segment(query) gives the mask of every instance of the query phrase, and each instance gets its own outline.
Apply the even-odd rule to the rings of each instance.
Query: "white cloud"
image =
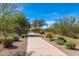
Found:
[[[51,24],[55,23],[55,21],[46,21],[47,24]]]
[[[50,21],[46,21],[46,22],[48,26],[46,27],[49,27],[56,22],[52,20]]]
[[[43,28],[47,28],[51,26],[51,25],[55,23],[55,21],[46,21],[46,24],[49,26],[44,25],[46,26],[43,26]]]
[[[23,11],[24,7],[22,6],[21,6],[17,8],[16,7],[15,11]]]

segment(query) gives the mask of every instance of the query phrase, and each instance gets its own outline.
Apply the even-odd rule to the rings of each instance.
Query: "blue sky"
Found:
[[[49,25],[52,25],[50,24],[54,23],[55,19],[58,17],[62,17],[75,16],[77,18],[79,18],[79,4],[75,3],[77,4],[73,3],[25,3],[27,4],[22,4],[22,6],[18,7],[17,10],[22,11],[20,12],[24,13],[29,19],[31,23],[34,19],[40,18],[44,18]]]

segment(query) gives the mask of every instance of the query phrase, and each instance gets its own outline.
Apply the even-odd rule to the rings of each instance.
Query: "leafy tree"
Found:
[[[21,14],[19,13],[21,12],[16,12],[15,10],[18,6],[18,4],[13,4],[3,3],[5,4],[0,4],[0,32],[1,32],[5,35],[7,33],[15,32],[17,27],[21,29],[20,31],[23,33],[22,31],[23,31],[27,30],[28,31],[30,27],[30,24],[28,20],[25,15]]]
[[[4,18],[5,20],[4,20],[1,22],[0,30],[4,32],[7,32],[7,33],[13,32],[13,30],[15,29],[15,23],[14,20],[12,16],[8,16],[7,14],[6,17]],[[5,18],[6,18],[6,19]]]
[[[77,34],[74,29],[74,28],[78,26],[77,23],[78,25],[77,20],[75,17],[67,17],[69,18],[58,19],[58,22],[53,24],[53,28],[58,32],[56,33],[61,33],[59,34],[71,37],[77,38]],[[77,29],[78,29],[78,28],[77,27]]]
[[[21,33],[24,33],[24,32],[27,33],[27,31],[30,29],[30,24],[27,18],[26,18],[26,16],[22,14],[19,13],[14,15],[15,18],[16,27],[17,31],[20,31],[18,32],[19,33],[21,34]],[[26,31],[26,32],[25,32]]]
[[[16,9],[15,4],[11,4],[5,3],[4,4],[0,4],[0,29],[3,34],[5,34],[6,31],[8,30],[8,31],[13,28],[13,22],[14,24],[13,20],[13,17],[11,16],[15,13],[15,9],[14,11],[15,7]]]

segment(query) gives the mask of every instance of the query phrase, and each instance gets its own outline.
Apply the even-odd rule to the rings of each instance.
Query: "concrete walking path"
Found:
[[[52,45],[44,40],[43,38],[39,37],[28,37],[28,41],[27,50],[27,55],[32,56],[67,56],[67,55]],[[34,33],[29,33],[32,34],[34,35]]]

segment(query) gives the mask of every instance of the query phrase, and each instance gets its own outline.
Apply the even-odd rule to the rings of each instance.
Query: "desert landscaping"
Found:
[[[76,13],[78,13],[79,9],[78,11],[77,9],[79,8],[79,4],[53,4],[54,3],[48,4],[39,4],[41,3],[35,4],[36,3],[32,4],[31,3],[25,4],[21,4],[5,3],[1,3],[0,6],[0,56],[79,56],[79,19],[78,14],[77,15],[73,14],[74,12]],[[72,11],[70,9],[68,8],[72,8]],[[68,12],[72,12],[72,13],[68,14],[70,13]],[[73,5],[73,7],[71,6]]]

